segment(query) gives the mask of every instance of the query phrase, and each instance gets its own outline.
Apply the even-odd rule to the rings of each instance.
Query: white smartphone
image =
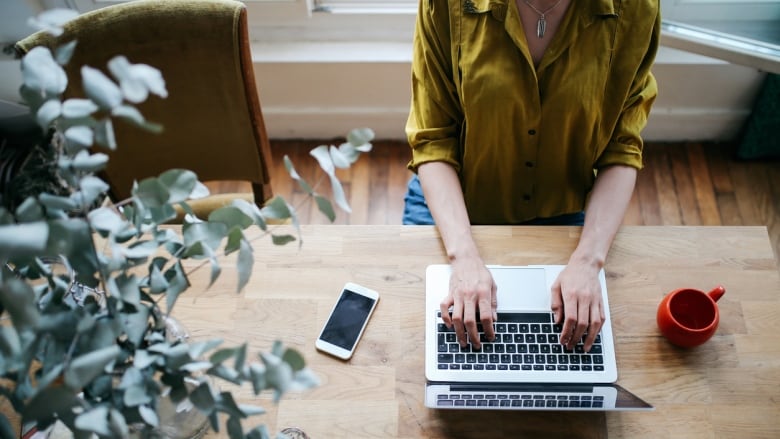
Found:
[[[342,359],[350,359],[377,304],[379,297],[378,292],[354,283],[348,282],[343,288],[322,330],[315,343],[316,349]]]

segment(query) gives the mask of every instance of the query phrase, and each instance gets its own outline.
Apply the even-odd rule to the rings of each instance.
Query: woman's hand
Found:
[[[469,340],[475,348],[480,348],[480,338],[477,328],[477,321],[481,322],[486,339],[492,341],[495,337],[493,324],[497,316],[496,284],[490,272],[480,258],[470,258],[466,259],[453,261],[448,294],[440,305],[443,320],[448,327],[454,327],[459,343],[464,348]]]
[[[560,337],[560,343],[572,350],[585,334],[584,347],[586,353],[590,350],[605,321],[605,316],[602,298],[601,286],[598,278],[600,269],[597,265],[592,264],[582,261],[570,261],[553,284],[551,290],[552,298],[551,303],[556,322],[563,325]]]

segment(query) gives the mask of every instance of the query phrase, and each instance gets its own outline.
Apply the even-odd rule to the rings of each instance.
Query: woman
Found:
[[[406,224],[437,224],[452,267],[449,296],[440,304],[446,324],[454,326],[460,343],[479,345],[476,316],[480,318],[487,338],[493,340],[492,325],[496,318],[496,286],[470,235],[470,224],[583,224],[580,241],[552,288],[552,308],[558,323],[563,323],[560,341],[570,349],[586,334],[585,349],[589,350],[605,319],[598,276],[630,200],[638,171],[642,166],[642,142],[640,134],[658,90],[650,70],[658,46],[660,27],[658,0],[421,0],[414,40],[411,110],[406,129],[413,155],[408,167],[417,174],[409,183],[404,220]]]

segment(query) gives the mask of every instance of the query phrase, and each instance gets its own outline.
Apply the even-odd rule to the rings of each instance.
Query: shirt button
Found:
[[[528,132],[529,135],[534,135],[536,134],[536,130],[532,129],[531,128]]]
[[[534,162],[530,161],[526,161],[528,162],[525,162],[525,166],[529,168],[533,168],[534,166]]]

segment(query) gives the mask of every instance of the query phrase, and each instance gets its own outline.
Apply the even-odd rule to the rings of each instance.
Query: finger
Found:
[[[454,301],[451,295],[448,295],[440,304],[441,317],[444,323],[448,328],[452,328],[452,320],[450,314],[450,308],[453,304]]]
[[[564,300],[564,304],[562,312],[562,318],[563,324],[560,337],[561,344],[566,346],[569,349],[571,349],[573,336],[577,322],[577,302],[572,299]]]
[[[479,302],[479,315],[485,337],[487,340],[492,341],[495,339],[494,327],[493,326],[495,309],[493,298],[485,298]]]
[[[582,306],[578,306],[577,320],[572,339],[569,343],[570,349],[580,342],[588,327],[590,318],[590,307],[584,304]]]
[[[595,341],[596,337],[601,329],[603,325],[603,319],[602,317],[603,313],[600,306],[592,306],[590,314],[590,324],[588,328],[588,332],[586,338],[584,342],[584,348],[586,352],[589,352]]]
[[[497,286],[494,281],[491,290],[491,307],[493,318],[494,323],[498,320],[497,315]]]
[[[556,280],[553,284],[551,288],[551,309],[554,315],[554,319],[555,323],[561,323],[562,317],[563,319],[564,309],[561,288],[560,283]]]
[[[464,302],[464,313],[463,311],[464,323],[467,337],[476,348],[480,347],[479,333],[477,329],[476,310],[476,305],[472,302]]]
[[[463,312],[463,306],[462,302],[457,302],[453,304],[452,317],[452,324],[455,330],[458,341],[461,346],[465,346],[466,342],[466,332],[463,323],[464,319]]]

